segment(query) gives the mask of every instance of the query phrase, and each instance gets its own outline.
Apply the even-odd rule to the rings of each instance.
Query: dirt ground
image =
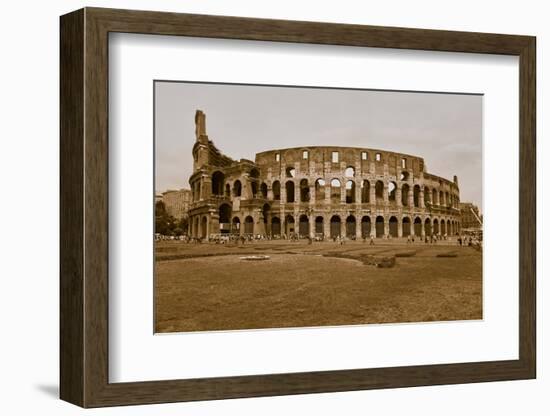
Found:
[[[343,245],[330,242],[317,242],[309,245],[305,242],[272,241],[247,243],[243,246],[212,244],[189,244],[177,242],[161,242],[156,244],[155,281],[155,332],[175,332],[368,324],[482,319],[482,256],[480,251],[469,247],[461,247],[445,242],[433,244],[394,242],[377,242],[374,246],[360,242],[349,242]],[[391,268],[381,268],[365,263],[365,258],[396,256],[396,265]],[[241,256],[263,254],[271,257],[264,261],[244,261]]]

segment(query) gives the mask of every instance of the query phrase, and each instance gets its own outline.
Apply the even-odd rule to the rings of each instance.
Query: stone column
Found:
[[[408,205],[411,210],[411,212],[414,208],[414,186],[409,185],[409,186]]]
[[[396,185],[396,205],[399,207],[403,206],[402,205],[402,192],[401,187],[397,187]]]
[[[308,219],[309,225],[309,234],[310,238],[314,238],[315,236],[315,215],[312,213],[311,212]]]
[[[340,184],[341,182],[340,191],[340,199],[341,203],[346,203],[346,182],[345,178],[339,178]]]
[[[324,216],[323,227],[325,240],[326,239],[330,238],[330,216]]]
[[[387,206],[389,203],[389,197],[388,192],[389,188],[388,184],[384,183],[383,192],[384,205]],[[385,169],[387,166],[388,165],[385,165]]]
[[[316,200],[315,184],[309,186],[310,199],[309,203],[311,204],[315,204]]]
[[[414,218],[411,218],[410,231],[410,233],[411,237],[415,236],[415,227]]]
[[[398,218],[397,232],[398,236],[399,237],[403,237],[403,220],[401,216],[401,219]]]
[[[422,187],[420,188],[419,197],[419,207],[421,208],[425,208],[424,199],[424,191]]]
[[[389,234],[389,220],[387,216],[384,216],[384,237],[388,236]]]
[[[361,181],[360,179],[354,181],[355,185],[355,203],[360,204],[361,202]]]
[[[374,181],[374,182],[370,184],[370,188],[369,203],[375,205],[376,203],[376,181]]]
[[[274,197],[272,186],[271,183],[269,186],[268,184],[267,198],[268,200],[273,201]]]
[[[362,239],[361,222],[361,216],[357,214],[355,215],[356,219],[356,240],[359,241]]]
[[[283,204],[287,203],[286,187],[286,183],[282,182],[280,184],[280,200],[281,204]]]
[[[294,184],[294,198],[295,204],[297,204],[301,202],[300,196],[301,191],[300,186],[300,180],[296,181],[295,179]]]

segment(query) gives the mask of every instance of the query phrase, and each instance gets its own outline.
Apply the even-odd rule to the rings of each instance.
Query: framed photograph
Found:
[[[91,8],[82,9],[61,17],[61,211],[60,398],[83,407],[93,407],[526,379],[536,378],[535,285],[536,214],[535,85],[535,37]]]

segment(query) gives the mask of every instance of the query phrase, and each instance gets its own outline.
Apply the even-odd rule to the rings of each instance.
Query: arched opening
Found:
[[[251,180],[251,188],[252,196],[253,198],[257,198],[258,190],[258,182],[255,180]]]
[[[287,236],[288,237],[292,235],[295,231],[295,221],[293,216],[291,215],[287,215],[285,218],[285,232]]]
[[[224,186],[225,176],[222,172],[218,171],[217,171],[212,174],[212,194],[215,195],[222,196],[224,191]]]
[[[268,189],[267,184],[263,182],[260,187],[260,190],[262,198],[267,199],[268,193]]]
[[[263,220],[264,224],[268,224],[268,219],[271,212],[271,208],[269,204],[267,204],[267,203],[263,205],[262,210]]]
[[[324,220],[322,216],[317,216],[315,220],[315,233],[318,235],[323,235],[324,233]]]
[[[433,205],[438,205],[438,194],[436,188],[432,189],[432,201],[431,201]]]
[[[431,193],[429,188],[427,187],[425,187],[424,190],[424,203],[425,207],[428,207],[431,203]]]
[[[245,219],[245,224],[244,233],[247,234],[253,234],[254,232],[254,221],[252,216],[247,216]]]
[[[409,177],[409,172],[405,171],[402,171],[400,175],[400,180],[403,181],[408,181]]]
[[[346,168],[344,172],[345,177],[350,178],[354,177],[355,175],[355,169],[352,167],[350,166]]]
[[[450,206],[451,205],[449,197],[449,193],[447,192],[445,192],[445,204],[446,206]]]
[[[207,219],[204,215],[201,220],[200,237],[201,238],[206,238],[208,230],[207,229]]]
[[[281,223],[279,218],[277,217],[273,217],[271,220],[271,235],[274,236],[280,236],[281,232]]]
[[[384,198],[384,194],[383,196],[384,190],[384,185],[382,181],[377,181],[375,185],[375,195],[377,200],[382,199]]]
[[[424,226],[425,231],[425,235],[427,236],[431,236],[432,235],[432,231],[431,220],[428,218],[426,218]]]
[[[433,234],[438,235],[439,235],[439,221],[436,219],[434,219],[433,222]]]
[[[300,201],[303,202],[309,202],[310,198],[309,186],[308,181],[307,179],[302,179],[300,182]]]
[[[288,181],[285,183],[286,195],[286,202],[289,203],[294,203],[295,201],[295,186],[293,181]]]
[[[440,232],[443,236],[447,234],[446,223],[446,221],[445,220],[441,220],[440,227]]]
[[[421,236],[422,234],[422,222],[421,218],[417,217],[416,217],[414,221],[414,234],[417,236]]]
[[[330,222],[330,237],[333,238],[339,237],[341,234],[341,220],[339,216],[335,215],[331,217]]]
[[[260,175],[260,174],[259,170],[256,168],[252,168],[249,174],[249,177],[254,179],[258,179]]]
[[[419,207],[420,195],[420,187],[419,185],[415,185],[413,189],[413,197],[414,207]]]
[[[309,235],[309,220],[307,216],[308,215],[301,215],[299,218],[299,236],[302,237],[308,237]]]
[[[240,232],[240,221],[239,217],[234,217],[232,221],[231,229],[231,233],[234,234],[239,234]]]
[[[226,184],[225,187],[225,197],[228,197],[229,198],[231,193],[231,189],[229,184]]]
[[[315,195],[316,201],[324,201],[325,197],[325,181],[320,178],[316,180],[315,185]]]
[[[354,216],[353,215],[349,215],[346,219],[346,237],[351,239],[355,239],[356,235],[356,220]]]
[[[228,233],[230,232],[231,218],[230,220],[231,210],[231,206],[228,204],[222,204],[219,208],[219,213],[218,211],[219,216],[220,232],[223,233]]]
[[[236,197],[241,197],[242,191],[242,185],[240,181],[241,180],[236,180],[233,185],[233,196]]]
[[[361,220],[361,233],[363,238],[367,238],[370,237],[371,233],[371,220],[369,216],[363,216]]]
[[[396,217],[395,216],[391,216],[389,220],[389,232],[390,236],[394,237],[394,238],[398,237],[398,221]]]
[[[291,167],[287,167],[285,173],[287,178],[294,178],[295,176],[296,171],[295,168],[290,166]]]
[[[274,181],[272,185],[273,196],[274,200],[280,200],[281,198],[281,189],[280,182],[278,181]]]
[[[332,179],[331,182],[331,202],[334,203],[339,203],[341,199],[341,184],[339,180],[337,179]]]
[[[445,192],[441,191],[439,193],[439,205],[445,205],[444,197],[444,193]]]
[[[346,203],[350,204],[351,203],[355,203],[355,182],[351,180],[348,180],[345,187],[346,191]]]
[[[405,237],[411,235],[411,223],[410,218],[406,217],[403,217],[402,222],[402,236]]]
[[[396,195],[397,187],[395,182],[391,181],[390,181],[388,185],[388,199],[390,203],[395,204],[396,202]]]
[[[384,218],[381,216],[377,216],[376,219],[375,229],[376,233],[376,237],[379,238],[384,237],[385,232],[384,227]]]
[[[449,236],[453,235],[453,232],[451,222],[450,220],[447,220],[447,229],[446,231]]]
[[[361,186],[361,203],[369,203],[370,201],[370,182],[367,180],[363,180]]]
[[[408,184],[403,184],[401,193],[402,203],[403,206],[408,207],[409,205],[409,196],[410,188]]]

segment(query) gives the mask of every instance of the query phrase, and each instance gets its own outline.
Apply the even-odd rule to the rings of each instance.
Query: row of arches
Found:
[[[333,203],[381,203],[386,200],[391,204],[397,204],[410,207],[417,207],[433,205],[459,208],[459,197],[449,192],[426,186],[422,187],[418,184],[411,187],[408,183],[403,183],[400,188],[394,180],[385,183],[381,180],[371,182],[365,179],[357,184],[355,180],[349,179],[344,182],[337,178],[331,179],[329,183],[321,178],[317,179],[313,186],[316,197],[312,197],[312,188],[307,177],[297,182],[288,179],[282,186],[279,180],[272,182],[272,199],[278,201],[289,203],[301,202],[324,201],[328,198]],[[213,195],[229,197],[243,197],[243,183],[238,179],[233,182],[232,186],[227,182],[224,187],[225,176],[222,172],[217,171],[212,174],[211,182]],[[264,181],[260,183],[258,170],[252,170],[249,175],[251,187],[252,197],[260,197],[266,199],[270,198],[268,186]],[[200,182],[193,189],[194,200],[200,199]],[[284,202],[281,190],[283,185],[285,192]],[[361,187],[358,193],[356,186]]]

